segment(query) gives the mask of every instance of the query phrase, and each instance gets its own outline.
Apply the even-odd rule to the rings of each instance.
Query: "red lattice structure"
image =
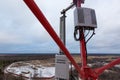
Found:
[[[68,50],[67,49],[63,43],[54,30],[46,18],[42,12],[39,8],[34,1],[35,0],[24,0],[24,1],[26,4],[30,9],[36,17],[46,30],[56,43],[62,51],[63,51],[66,56],[71,62],[74,66],[77,71],[78,71],[79,75],[82,80],[97,80],[100,74],[104,72],[104,70],[112,67],[115,65],[120,63],[120,58],[115,60],[108,64],[102,67],[94,69],[91,69],[91,68],[87,66],[87,56],[86,58],[87,54],[85,40],[84,35],[84,31],[82,27],[80,31],[80,33],[79,31],[81,37],[80,40],[80,46],[81,46],[80,48],[81,52],[81,56],[82,66],[80,67],[75,61]],[[84,0],[73,0],[73,2],[76,6],[77,7],[81,7],[81,4],[84,3]]]

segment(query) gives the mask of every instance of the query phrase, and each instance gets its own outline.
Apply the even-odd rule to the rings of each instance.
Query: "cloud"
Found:
[[[0,3],[0,44],[1,44],[0,48],[0,52],[57,52],[55,53],[59,52],[59,50],[57,46],[49,35],[35,17],[22,0],[10,0],[4,1],[6,0],[1,0]],[[119,39],[120,31],[119,33],[120,27],[119,28],[120,24],[119,22],[120,18],[119,12],[120,14],[120,9],[119,5],[120,1],[118,0],[102,0],[104,1],[98,0],[86,0],[84,4],[81,6],[92,8],[96,10],[97,20],[98,24],[98,28],[96,30],[96,34],[90,41],[87,45],[88,45],[88,52],[95,52],[93,53],[102,52],[115,52],[119,53],[120,52],[119,47],[120,49],[120,42],[119,44],[120,37]],[[35,0],[38,5],[49,21],[53,27],[55,31],[59,34],[59,17],[61,16],[60,11],[68,6],[69,6],[72,1],[73,0],[55,0],[54,2],[51,0]],[[73,12],[74,8],[70,10],[69,10],[66,15],[66,25],[67,23],[66,29],[67,29],[66,33],[66,37],[67,41],[66,43],[68,48],[70,52],[74,52],[75,53],[79,52],[79,42],[76,42],[73,37],[74,27],[73,16]]]
[[[19,36],[14,34],[9,34],[5,32],[0,32],[0,43],[3,44],[22,44],[29,43],[23,39]]]
[[[90,42],[89,41],[88,47],[88,51],[91,52],[96,52],[105,53],[103,52],[108,53],[106,52],[110,53],[115,52],[113,53],[118,53],[120,52],[119,47],[120,49],[119,40],[120,40],[119,36],[120,32],[119,33],[120,28],[119,25],[120,27],[119,19],[120,21],[120,17],[119,12],[120,12],[119,3],[120,1],[118,0],[113,0],[115,1],[111,0],[107,1],[107,0],[101,2],[101,0],[93,1],[95,0],[89,1],[89,0],[87,1],[85,1],[89,3],[83,6],[88,6],[95,9],[96,11],[98,26],[98,28],[96,30],[96,34]]]

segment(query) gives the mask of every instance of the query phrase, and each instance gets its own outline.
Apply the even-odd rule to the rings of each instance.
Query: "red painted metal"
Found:
[[[80,6],[82,2],[83,4],[85,0],[77,0],[73,0],[73,2],[76,6],[79,4]],[[79,3],[77,2],[79,1]],[[76,5],[76,4],[77,4],[77,5]]]
[[[81,68],[83,71],[82,70],[83,74],[82,78],[85,79],[87,75],[86,72],[86,67],[88,69],[87,65],[87,61],[86,56],[87,56],[86,49],[86,44],[85,43],[84,32],[82,28],[80,31],[80,47],[81,55],[81,59],[82,67]],[[88,72],[87,71],[87,73],[88,73]]]
[[[106,69],[113,67],[115,65],[120,63],[120,58],[114,61],[113,61],[110,63],[100,68],[94,69],[89,68],[87,65],[87,57],[86,59],[87,54],[85,40],[84,35],[84,31],[82,28],[80,31],[80,36],[81,36],[80,40],[80,44],[81,48],[80,47],[81,53],[81,55],[82,67],[79,67],[78,65],[70,54],[70,53],[64,45],[54,30],[47,20],[46,18],[36,4],[33,0],[24,0],[24,1],[26,4],[34,14],[37,18],[39,21],[50,35],[60,48],[71,62],[74,66],[78,72],[80,76],[82,79],[83,80],[96,80],[101,73]],[[81,7],[81,0],[73,0],[73,1],[76,6],[77,7]],[[75,2],[76,1],[78,2]]]
[[[81,59],[82,65],[81,70],[83,75],[81,75],[82,80],[92,80],[90,79],[96,80],[101,73],[106,69],[113,67],[115,65],[120,63],[120,59],[118,59],[112,62],[107,65],[97,69],[92,70],[92,69],[87,66],[87,57],[86,59],[87,54],[86,45],[84,35],[84,31],[82,28],[80,31],[80,38],[81,36],[80,41],[80,45],[81,49],[80,47],[81,53]],[[81,0],[77,0],[76,5],[76,7],[81,7]]]
[[[95,69],[95,71],[99,76],[103,71],[104,73],[104,69],[105,70],[112,67],[117,64],[120,64],[120,58],[117,59],[104,66],[100,68]]]
[[[80,77],[84,80],[88,80],[89,75],[88,72],[89,71],[91,71],[89,67],[88,69],[87,62],[87,60],[86,55],[87,57],[86,49],[86,45],[84,35],[84,29],[82,27],[80,31],[79,29],[80,39],[80,47],[81,55],[81,59],[82,67],[81,68],[83,75]],[[81,7],[81,0],[77,0],[76,7]],[[91,73],[92,72],[90,72],[90,73]]]
[[[81,76],[82,73],[79,66],[75,61],[71,55],[70,54],[70,53],[64,45],[54,30],[47,20],[43,14],[34,1],[35,0],[24,0],[24,1],[26,4],[34,14],[39,21],[50,35],[60,48],[65,54],[67,57],[71,62],[79,73]]]
[[[82,1],[80,0],[73,0],[73,2],[76,6],[77,7],[81,7],[81,5]]]

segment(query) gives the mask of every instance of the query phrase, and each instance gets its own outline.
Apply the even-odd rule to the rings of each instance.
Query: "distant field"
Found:
[[[3,72],[4,68],[14,62],[21,61],[26,61],[30,62],[29,61],[35,64],[37,64],[39,63],[39,59],[42,63],[54,63],[55,61],[55,54],[1,54],[0,57],[0,80],[4,80],[4,76]],[[115,59],[120,57],[120,54],[89,54],[88,57],[88,63],[93,63],[102,62],[106,61],[104,62],[109,62],[115,60]],[[107,73],[107,76],[105,72],[104,74],[101,75],[101,79],[100,80],[118,80],[120,79],[120,75],[117,76],[116,74],[119,74],[117,73],[113,74],[113,73],[109,75]],[[79,64],[81,63],[80,54],[73,54],[72,56],[74,57],[75,61]],[[111,70],[118,70],[116,71],[120,72],[120,69],[117,69],[111,68]],[[105,79],[103,78],[106,77],[108,76],[109,78]],[[33,61],[36,60],[37,60],[36,63]],[[111,79],[110,78],[111,76],[113,78]]]
[[[21,61],[30,60],[41,60],[42,59],[43,60],[49,58],[54,58],[55,56],[55,54],[1,54],[0,56],[0,60],[6,60],[4,61],[10,60],[12,61],[17,60],[18,61],[23,60]]]
[[[39,59],[37,60],[41,59],[39,60],[43,59],[41,60],[51,58],[55,58],[55,55],[57,54],[36,54],[32,53],[34,54],[30,53],[32,54],[0,54],[0,60],[5,60],[5,61],[9,60],[14,61],[15,60],[19,60],[17,61],[22,60],[22,61],[25,60],[34,60]],[[88,56],[117,56],[115,57],[120,56],[120,54],[88,54]],[[80,54],[72,54],[72,56],[80,57]]]

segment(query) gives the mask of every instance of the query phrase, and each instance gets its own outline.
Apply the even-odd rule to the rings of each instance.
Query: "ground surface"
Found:
[[[93,64],[94,63],[98,64],[91,67],[94,67],[92,68],[103,66],[103,62],[106,63],[107,63],[116,59],[117,58],[119,58],[120,56],[115,56],[111,55],[113,56],[106,55],[108,56],[101,55],[103,56],[89,56],[88,59],[88,63]],[[99,78],[99,80],[120,80],[120,76],[119,71],[120,73],[120,68],[118,67],[112,67],[114,68],[110,68],[107,72],[106,70]],[[48,57],[41,56],[40,58],[40,55],[38,59],[38,56],[36,61],[34,56],[34,60],[33,61],[31,57],[29,61],[28,59],[24,60],[25,62],[35,64],[33,65],[38,65],[38,64],[42,65],[46,65],[47,64],[49,66],[54,66],[55,59],[52,55],[52,57],[48,56]],[[0,60],[0,80],[4,80],[4,77],[3,72],[4,68],[14,62],[15,62],[19,61],[19,60],[15,60],[16,59],[12,58],[12,57],[11,55],[10,59],[14,59],[14,60],[9,60],[7,57],[7,60]],[[81,63],[80,56],[78,55],[73,55],[74,58],[77,63],[80,64]],[[22,56],[21,55],[19,59],[20,59],[21,62],[22,59]],[[19,78],[20,79],[11,79],[14,80],[23,80]],[[102,65],[97,65],[100,64]]]

